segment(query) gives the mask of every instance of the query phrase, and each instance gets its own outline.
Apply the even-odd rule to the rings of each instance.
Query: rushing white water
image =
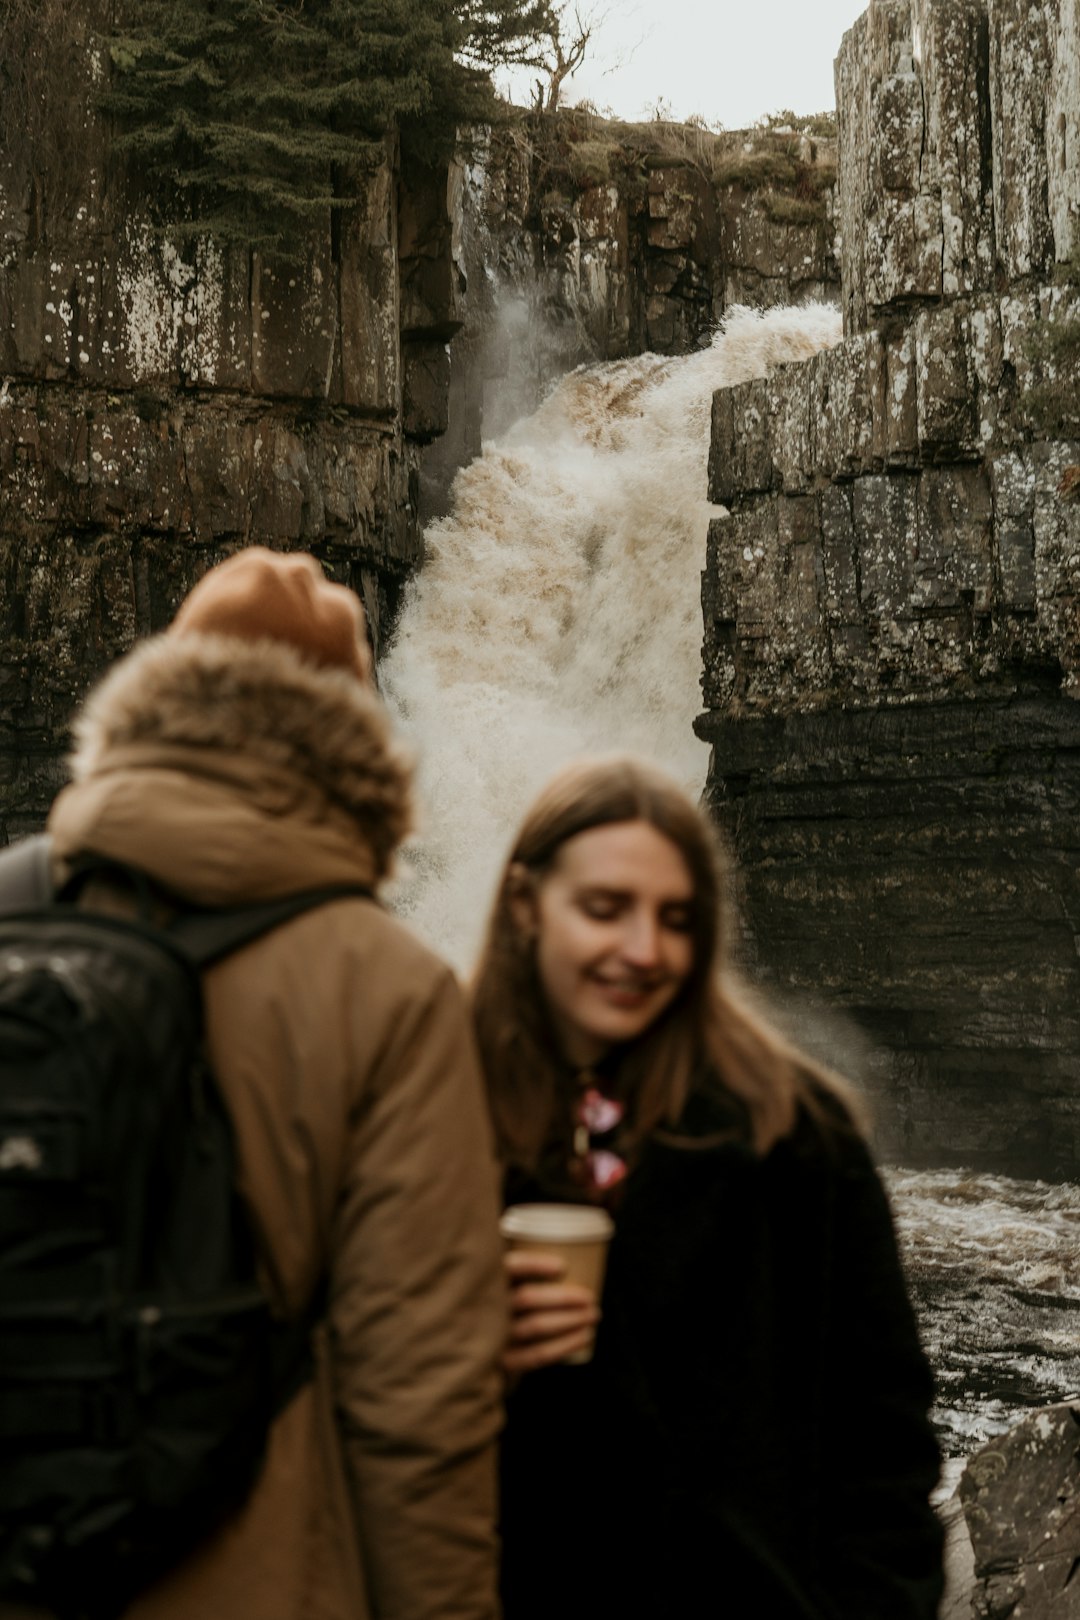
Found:
[[[961,1456],[1015,1422],[1025,1408],[1052,1403],[1080,1393],[1080,1185],[1030,1182],[953,1170],[926,1172],[896,1169],[887,1176],[924,1343],[935,1370],[938,1388],[937,1423],[946,1455]]]
[[[418,753],[423,827],[410,861],[414,872],[395,902],[415,927],[462,968],[474,955],[500,860],[528,800],[558,765],[578,753],[632,749],[666,766],[697,795],[704,782],[706,751],[693,735],[701,666],[700,580],[710,508],[705,496],[712,391],[806,356],[840,339],[840,315],[829,305],[767,311],[734,310],[708,349],[673,360],[653,355],[577,370],[560,382],[537,412],[519,423],[456,478],[451,514],[427,530],[427,560],[405,604],[395,642],[379,673],[383,688]]]

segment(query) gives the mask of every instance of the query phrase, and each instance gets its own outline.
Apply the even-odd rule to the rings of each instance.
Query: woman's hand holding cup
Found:
[[[591,1347],[600,1315],[593,1290],[577,1283],[565,1281],[567,1263],[561,1256],[532,1249],[509,1249],[503,1257],[510,1288],[511,1319],[507,1346],[503,1358],[504,1369],[511,1377],[580,1356]]]
[[[521,1204],[505,1210],[499,1226],[506,1244],[505,1263],[511,1289],[511,1327],[503,1366],[511,1376],[560,1362],[581,1364],[591,1359],[609,1242],[615,1230],[610,1216],[601,1208],[560,1204]]]

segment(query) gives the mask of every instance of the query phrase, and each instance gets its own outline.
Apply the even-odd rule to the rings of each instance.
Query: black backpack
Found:
[[[203,1046],[200,969],[313,906],[363,888],[323,889],[249,909],[181,914],[166,927],[95,913],[50,893],[47,840],[35,838],[0,856],[0,1597],[46,1606],[64,1616],[114,1617],[145,1584],[184,1556],[245,1497],[258,1469],[271,1419],[311,1371],[310,1319],[286,1325],[275,1322],[258,1284],[249,1220],[236,1192],[231,1128]],[[146,880],[125,870],[149,915]]]

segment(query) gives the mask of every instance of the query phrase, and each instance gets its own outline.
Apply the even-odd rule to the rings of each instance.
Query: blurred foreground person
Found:
[[[506,1620],[712,1615],[751,1620],[934,1620],[941,1587],[941,1533],[928,1501],[939,1459],[928,1417],[932,1389],[902,1277],[888,1204],[842,1086],[745,1009],[734,992],[722,942],[726,889],[709,826],[683,794],[654,768],[620,759],[573,764],[549,784],[526,818],[503,876],[474,985],[474,1011],[505,1176],[506,1228],[532,1228],[532,1245],[508,1251],[513,1319],[505,1361],[511,1388],[502,1457],[503,1602]],[[560,1217],[531,1205],[602,1205],[615,1220],[599,1323],[588,1293],[542,1252],[545,1221],[556,1236]]]
[[[499,1425],[506,1304],[497,1233],[497,1173],[468,1015],[452,973],[359,888],[378,886],[410,821],[410,777],[372,684],[361,607],[353,592],[328,582],[314,558],[248,548],[212,570],[187,597],[169,631],[138,646],[98,686],[77,721],[72,783],[59,795],[48,821],[55,884],[89,873],[68,916],[108,910],[134,935],[132,911],[165,929],[201,910],[213,929],[227,909],[313,891],[325,901],[225,955],[201,974],[207,1055],[235,1135],[236,1177],[253,1233],[258,1276],[276,1317],[300,1325],[303,1350],[269,1426],[266,1450],[247,1495],[174,1566],[118,1604],[110,1589],[121,1557],[140,1569],[138,1500],[130,1532],[58,1606],[66,1613],[168,1620],[492,1620],[497,1612],[494,1443]],[[243,1321],[194,1339],[179,1277],[203,1238],[197,1208],[168,1270],[154,1254],[131,1261],[156,1282],[153,1301],[120,1303],[108,1364],[92,1330],[110,1319],[112,1278],[83,1275],[108,1245],[90,1234],[84,1262],[76,1229],[48,1271],[7,1242],[0,1265],[7,1309],[20,1289],[32,1321],[32,1289],[68,1287],[85,1301],[85,1369],[72,1363],[70,1312],[54,1308],[52,1335],[37,1327],[37,1375],[8,1319],[0,1362],[20,1357],[21,1391],[4,1386],[0,1422],[21,1434],[18,1467],[0,1470],[0,1539],[7,1592],[31,1585],[31,1565],[52,1534],[73,1523],[71,1558],[131,1507],[126,1488],[163,1500],[221,1405],[249,1393],[222,1373]],[[7,1135],[1,1185],[8,1225],[38,1198],[43,1246],[73,1198],[91,1225],[111,1189],[78,1184],[77,1146],[60,1150],[27,1111],[21,1136]],[[206,1495],[213,1494],[246,1439],[232,1435],[204,1465]],[[28,1528],[19,1520],[40,1465],[44,1505]],[[0,962],[15,989],[26,951]],[[183,1515],[200,1507],[184,1499],[175,1512],[178,1546],[184,1545]],[[47,1490],[63,1492],[51,1523]],[[0,1599],[0,1615],[30,1612]]]

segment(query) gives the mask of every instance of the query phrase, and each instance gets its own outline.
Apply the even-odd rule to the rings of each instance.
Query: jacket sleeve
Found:
[[[374,1620],[492,1620],[496,1616],[495,1441],[501,1422],[501,1378],[497,1367],[506,1332],[506,1296],[498,1234],[497,1177],[485,1100],[461,992],[449,971],[441,973],[429,997],[399,1015],[351,1119],[346,1173],[333,1240],[330,1315],[338,1415]]]
[[[835,1193],[831,1328],[824,1346],[831,1434],[827,1439],[830,1485],[821,1566],[828,1589],[822,1611],[832,1620],[874,1616],[874,1620],[935,1620],[942,1591],[942,1527],[928,1499],[938,1477],[940,1453],[928,1418],[934,1383],[919,1338],[901,1266],[887,1196],[863,1144],[843,1146]]]

